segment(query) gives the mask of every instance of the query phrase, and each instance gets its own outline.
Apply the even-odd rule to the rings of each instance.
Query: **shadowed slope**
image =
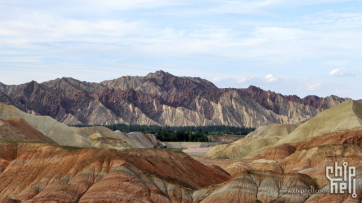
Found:
[[[27,143],[0,143],[0,147],[10,163],[0,175],[0,202],[6,202],[9,198],[29,202],[57,201],[62,202],[87,202],[91,200],[101,202],[155,202],[159,201],[168,202],[173,201],[192,202],[192,190],[223,182],[229,179],[228,175],[206,166],[194,160],[186,154],[164,150],[141,149],[120,151],[108,149],[78,149],[72,148],[64,149],[43,144]]]

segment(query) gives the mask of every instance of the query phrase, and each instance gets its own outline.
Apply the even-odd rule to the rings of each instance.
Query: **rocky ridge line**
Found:
[[[201,78],[183,77],[178,77],[162,71],[157,71],[144,77],[134,76],[126,76],[98,83],[83,82],[72,78],[62,78],[41,83],[34,81],[20,85],[7,85],[0,83],[0,102],[10,103],[23,111],[40,115],[46,115],[66,124],[77,124],[100,125],[124,123],[126,124],[163,125],[175,126],[206,125],[223,125],[253,127],[258,127],[263,125],[296,123],[312,118],[324,110],[341,103],[347,99],[334,96],[323,98],[315,96],[300,98],[294,95],[286,96],[270,91],[266,91],[254,86],[243,89],[230,88],[220,89],[210,82]]]

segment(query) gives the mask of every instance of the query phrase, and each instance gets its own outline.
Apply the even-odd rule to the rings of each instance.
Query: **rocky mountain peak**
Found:
[[[146,78],[158,78],[171,77],[175,77],[175,76],[167,72],[162,71],[164,70],[161,70],[157,71],[153,73],[152,72],[148,74],[147,74]]]
[[[40,84],[37,82],[33,80],[31,82],[27,83],[24,84],[24,93],[29,95],[36,91],[43,89],[41,85],[40,87]]]
[[[264,90],[258,87],[251,85],[247,88],[247,89],[254,92],[263,92]]]
[[[198,77],[179,77],[160,70],[144,76],[125,76],[112,80],[108,80],[98,83],[81,81],[68,77],[59,78],[39,84],[35,81],[20,85],[0,85],[0,102],[8,102],[24,111],[33,111],[41,115],[47,115],[67,124],[69,120],[86,124],[120,123],[135,124],[154,124],[175,126],[184,125],[227,125],[253,127],[276,123],[295,123],[306,118],[312,118],[322,111],[339,104],[346,99],[333,96],[325,98],[314,96],[310,96],[302,99],[297,96],[285,96],[275,92],[267,91],[255,86],[250,86],[245,89],[228,88],[224,89],[219,89],[211,82]]]
[[[26,86],[39,87],[39,83],[33,80],[27,83],[25,83]]]

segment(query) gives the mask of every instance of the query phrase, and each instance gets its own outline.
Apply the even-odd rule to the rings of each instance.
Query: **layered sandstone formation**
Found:
[[[153,134],[134,133],[124,134],[120,132],[115,132],[105,127],[99,126],[78,128],[76,127],[70,127],[57,121],[49,116],[41,116],[29,114],[22,111],[11,105],[0,103],[0,129],[0,139],[11,140],[37,140],[54,142],[60,145],[90,148],[111,148],[120,150],[134,148],[161,148],[165,146],[163,143],[156,139]]]
[[[255,202],[257,197],[259,197],[259,193],[255,193],[256,190],[260,190],[262,180],[258,180],[256,175],[249,176],[245,175],[260,170],[265,174],[272,170],[272,175],[281,174],[285,176],[289,174],[298,175],[303,175],[310,178],[313,187],[323,191],[320,193],[306,194],[294,196],[293,199],[286,199],[297,194],[290,194],[285,198],[275,190],[273,191],[270,186],[262,191],[268,191],[268,197],[276,195],[274,200],[269,199],[265,202],[311,202],[315,203],[344,202],[361,202],[362,198],[362,147],[362,127],[361,123],[362,113],[362,105],[353,101],[348,101],[338,106],[329,109],[291,131],[281,130],[272,130],[279,125],[262,127],[251,136],[240,140],[230,145],[226,145],[221,148],[217,145],[211,152],[208,157],[225,158],[230,158],[221,160],[202,157],[195,157],[195,159],[207,165],[220,167],[233,177],[237,177],[243,174],[242,178],[248,177],[249,186],[239,185],[239,182],[232,184],[239,188],[243,188],[244,193],[239,195],[238,191],[229,186],[223,187],[221,191],[217,190],[215,199],[210,202],[224,201],[228,201],[232,202],[236,200]],[[329,191],[329,181],[326,177],[326,166],[332,166],[336,163],[340,166],[345,162],[350,166],[356,167],[356,198],[346,191],[344,194],[331,194]],[[272,143],[264,145],[260,145],[270,138],[278,138],[278,140]],[[212,197],[212,193],[203,191],[208,194],[204,202]],[[275,176],[267,182],[272,184],[277,179]],[[245,193],[251,193],[254,195],[244,197]],[[230,195],[226,190],[235,190]],[[269,128],[270,130],[264,132],[262,128]],[[255,141],[258,145],[250,145]],[[287,129],[293,126],[283,126]],[[279,184],[279,189],[284,186]],[[290,183],[291,178],[286,182]],[[253,182],[257,185],[253,187]],[[273,132],[281,132],[276,134]],[[303,181],[308,180],[303,178]]]
[[[32,127],[24,120],[20,118],[8,118],[4,120],[0,119],[0,140],[27,140],[42,141],[46,142],[55,143],[54,141],[37,130]]]
[[[101,126],[94,126],[92,127],[71,127],[79,134],[87,138],[91,142],[93,147],[100,148],[126,149],[135,148],[162,148],[166,145],[156,139],[156,137],[152,134],[145,134],[138,132],[124,133],[120,131],[113,131],[105,127]]]
[[[8,202],[12,199],[24,202],[132,202],[192,202],[192,194],[194,190],[227,181],[230,177],[226,174],[204,165],[194,160],[186,154],[171,151],[143,149],[118,151],[109,149],[64,149],[45,144],[25,143],[0,143],[0,159],[10,163],[3,165],[4,169],[0,176],[0,202]]]
[[[237,141],[230,144],[219,145],[212,148],[211,149],[206,155],[206,157],[213,158],[223,159],[249,157],[256,153],[261,152],[264,148],[269,147],[278,142],[280,138],[277,136],[273,136],[275,137],[266,137],[268,138],[260,137],[253,137],[243,138]]]
[[[284,194],[280,192],[282,191],[290,189],[307,190],[317,188],[317,187],[313,180],[309,176],[301,174],[285,174],[267,171],[247,171],[239,174],[231,180],[226,183],[208,188],[200,190],[194,193],[194,198],[205,198],[201,203],[211,203],[228,202],[232,203],[243,202],[286,202],[301,203],[306,201],[311,195],[309,194]]]
[[[219,167],[226,172],[232,177],[236,176],[240,173],[250,171],[271,171],[279,173],[282,173],[283,171],[282,167],[278,164],[278,162],[272,160],[258,159],[214,159],[198,156],[192,156],[194,159],[202,163],[211,167],[217,166]]]
[[[286,190],[304,190],[317,189],[318,185],[312,178],[307,175],[295,173],[284,173],[277,163],[259,160],[239,160],[230,164],[225,170],[217,165],[204,165],[183,153],[157,149],[138,149],[126,150],[63,148],[42,143],[0,143],[0,166],[3,170],[0,174],[0,202],[93,202],[182,202],[186,203],[203,202],[306,202],[312,194],[287,194],[281,191]],[[246,166],[246,169],[235,170],[235,163]],[[212,163],[214,161],[204,158],[200,161]]]
[[[38,116],[29,114],[22,111],[11,105],[3,104],[5,103],[0,103],[0,119],[5,119],[15,117],[23,119],[25,121],[35,129],[39,131],[46,136],[53,140],[57,143],[61,145],[73,146],[86,147],[91,147],[91,143],[87,139],[80,135],[73,129],[62,123],[60,123],[54,119],[48,116]]]
[[[360,202],[362,198],[362,129],[360,123],[362,105],[351,100],[332,108],[301,124],[295,125],[279,125],[262,127],[252,134],[229,145],[214,146],[210,157],[190,156],[181,152],[175,152],[164,149],[88,149],[60,146],[49,143],[0,143],[0,202],[148,202],[218,203],[223,202],[312,202],[316,203],[345,202]],[[326,176],[326,166],[333,166],[336,161],[340,166],[344,161],[356,168],[356,188],[357,198],[353,198],[350,194],[330,194],[329,189],[329,182]],[[87,140],[97,140],[105,146],[111,140],[124,140],[123,147],[135,140],[139,145],[158,144],[156,140],[139,132],[126,134],[118,131],[114,132],[103,127],[71,128]],[[324,190],[320,193],[312,194],[308,190]],[[208,158],[215,157],[220,159]]]
[[[325,133],[329,133],[344,130],[358,129],[361,128],[362,130],[362,104],[359,103],[352,100],[349,100],[340,105],[331,108],[327,110],[306,122],[291,133],[284,137],[278,144],[287,143],[291,143],[306,140],[306,139],[323,135]]]
[[[99,83],[82,82],[71,78],[62,78],[46,82],[40,84],[34,81],[20,85],[7,85],[0,83],[0,102],[10,103],[22,110],[33,114],[46,115],[66,124],[80,124],[99,125],[123,123],[128,124],[163,125],[175,126],[208,125],[226,125],[252,127],[258,127],[263,125],[296,123],[312,118],[324,110],[341,103],[346,99],[333,96],[323,98],[309,96],[302,99],[296,96],[286,96],[252,86],[245,89],[220,89],[210,82],[201,78],[183,77],[177,77],[161,70],[143,77],[134,76],[127,76]]]
[[[145,134],[138,132],[129,132],[131,133],[126,133],[126,136],[130,139],[134,140],[142,146],[141,148],[164,148],[166,145],[160,141],[156,139],[156,137],[152,134]]]
[[[359,103],[352,100],[349,100],[339,105],[331,108],[319,114],[315,117],[302,124],[292,125],[281,125],[263,126],[251,133],[246,137],[228,145],[220,145],[211,149],[206,156],[213,158],[238,158],[245,157],[249,158],[254,157],[274,156],[272,159],[282,159],[288,156],[296,150],[299,142],[303,142],[313,138],[320,137],[328,133],[362,129],[362,104]]]
[[[267,125],[258,127],[256,130],[250,133],[246,136],[244,137],[266,137],[281,136],[285,136],[289,134],[302,124],[274,124],[272,125]]]

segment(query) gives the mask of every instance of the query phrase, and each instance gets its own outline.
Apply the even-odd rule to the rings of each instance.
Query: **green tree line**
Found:
[[[226,134],[245,135],[255,130],[255,128],[250,128],[230,126],[223,125],[215,126],[169,126],[147,125],[137,125],[115,124],[110,125],[104,125],[113,131],[118,130],[126,133],[133,132],[141,132],[146,134],[149,133],[153,134],[161,141],[177,141],[194,142],[198,141],[201,142],[205,142],[209,141],[208,136],[211,135],[221,135]],[[88,127],[92,125],[82,125],[71,125],[77,127]]]

